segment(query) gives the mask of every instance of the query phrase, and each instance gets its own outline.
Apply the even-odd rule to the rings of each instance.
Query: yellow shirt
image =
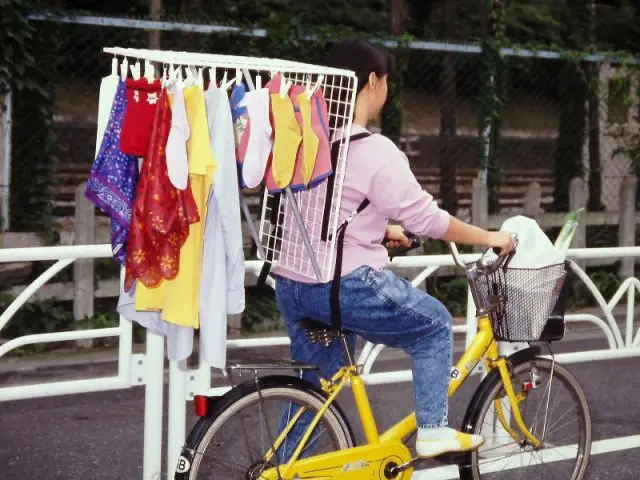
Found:
[[[172,280],[167,280],[162,283],[162,288],[151,289],[141,289],[136,291],[136,309],[162,309],[162,319],[171,323],[195,328],[199,328],[199,295],[204,227],[207,210],[207,203],[209,191],[216,166],[210,144],[203,88],[197,86],[184,88],[185,105],[191,134],[187,142],[188,166],[190,187],[200,216],[200,221],[190,225],[189,235],[180,252],[180,263],[178,275]]]

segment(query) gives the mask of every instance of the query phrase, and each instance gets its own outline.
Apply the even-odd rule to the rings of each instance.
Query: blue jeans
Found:
[[[442,303],[425,292],[414,287],[406,280],[387,270],[378,271],[364,265],[341,279],[340,304],[343,328],[371,342],[402,349],[411,357],[417,422],[420,428],[434,428],[447,426],[448,401],[447,394],[452,360],[452,317]],[[297,321],[306,317],[331,325],[330,300],[331,283],[308,284],[276,277],[276,299],[291,341],[290,352],[292,359],[319,366],[321,376],[328,378],[347,362],[342,345],[335,341],[328,347],[310,342],[304,335],[304,331]],[[319,381],[316,374],[306,371],[303,377],[317,385]],[[355,348],[355,336],[350,336],[350,344]]]

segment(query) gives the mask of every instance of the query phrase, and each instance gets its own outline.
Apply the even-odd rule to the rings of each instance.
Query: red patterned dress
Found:
[[[143,162],[137,187],[127,248],[125,290],[129,291],[137,279],[148,289],[159,285],[163,279],[174,279],[179,271],[180,250],[188,237],[190,224],[200,221],[198,210],[189,184],[185,190],[179,190],[173,186],[168,176],[165,148],[171,126],[171,110],[166,89],[162,88],[158,100],[158,107],[155,114],[148,150]]]

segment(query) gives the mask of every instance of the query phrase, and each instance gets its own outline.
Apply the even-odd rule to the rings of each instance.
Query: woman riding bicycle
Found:
[[[411,171],[407,157],[387,138],[379,134],[372,134],[351,143],[346,168],[339,222],[348,217],[366,197],[371,203],[351,220],[345,234],[340,293],[340,306],[343,329],[354,333],[371,342],[402,349],[411,357],[418,431],[415,450],[420,457],[431,457],[447,452],[474,450],[484,442],[482,436],[465,434],[448,427],[448,385],[452,361],[452,317],[442,303],[389,270],[387,247],[410,246],[403,228],[419,236],[465,244],[500,248],[503,256],[514,248],[514,239],[506,232],[490,232],[463,222],[441,209],[431,195],[424,191]],[[308,341],[299,320],[307,317],[331,325],[330,295],[331,283],[315,283],[310,279],[278,266],[274,272],[276,279],[276,298],[291,341],[290,353],[294,360],[317,365],[323,376],[330,377],[346,363],[341,345],[336,342],[328,347]],[[359,39],[350,39],[334,46],[329,53],[326,65],[354,71],[359,79],[351,136],[367,132],[367,125],[378,117],[387,97],[387,77],[392,73],[394,61],[390,53]],[[318,385],[318,380],[307,372],[304,377]],[[404,226],[388,225],[389,218],[399,222]]]

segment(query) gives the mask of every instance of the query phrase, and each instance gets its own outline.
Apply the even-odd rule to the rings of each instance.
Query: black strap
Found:
[[[330,290],[330,302],[332,325],[332,329],[339,330],[341,327],[340,292],[343,253],[344,239],[346,228],[355,215],[359,214],[363,210],[371,203],[366,197],[356,209],[339,227],[337,233],[335,266],[333,278]]]
[[[266,280],[271,269],[274,255],[277,248],[278,239],[281,237],[282,225],[282,218],[278,219],[278,213],[280,209],[281,196],[281,192],[273,194],[268,200],[271,200],[270,210],[270,215],[271,233],[269,241],[275,243],[272,245],[267,245],[266,257],[257,280],[256,289],[259,292],[266,292]],[[280,216],[283,217],[283,211]]]
[[[321,240],[326,242],[328,239],[329,220],[333,196],[334,186],[340,146],[343,141],[342,139],[332,142],[331,153],[331,159],[333,174],[327,179],[327,188],[325,198],[323,217],[320,236]],[[349,137],[349,143],[368,137],[372,134],[369,132],[362,132]]]

